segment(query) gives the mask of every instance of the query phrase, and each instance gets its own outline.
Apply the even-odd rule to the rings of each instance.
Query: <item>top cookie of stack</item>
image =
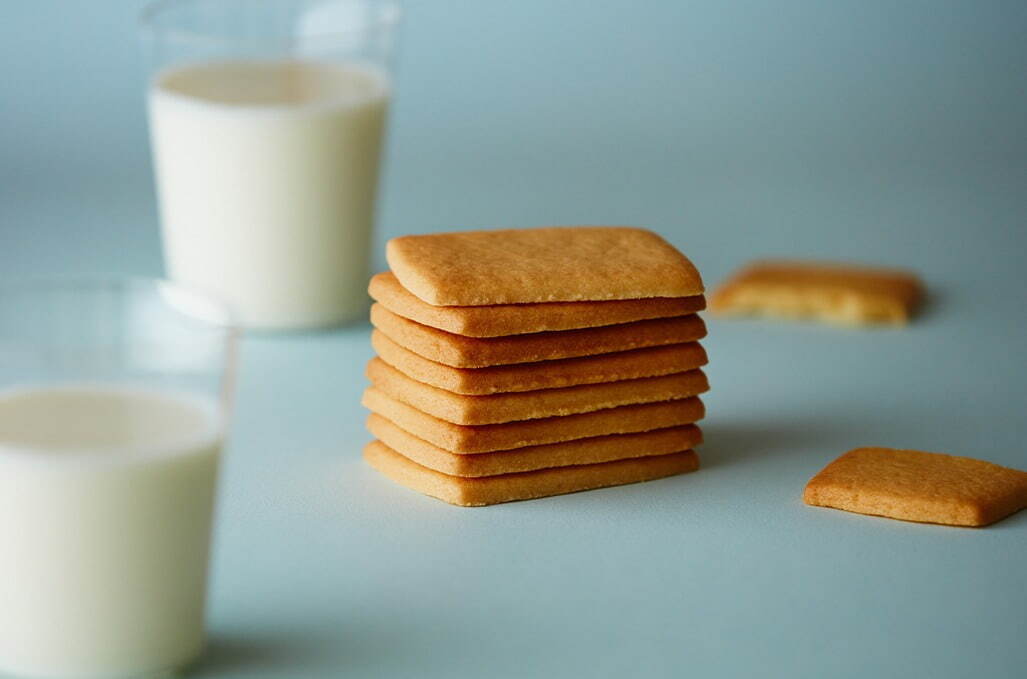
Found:
[[[644,480],[695,469],[699,462],[691,449],[702,437],[694,423],[704,414],[697,396],[709,387],[700,368],[707,357],[697,342],[707,332],[696,312],[705,307],[701,277],[689,260],[656,234],[642,229],[613,227],[556,227],[535,229],[469,232],[400,237],[387,243],[387,259],[392,270],[371,280],[373,343],[378,355],[367,367],[372,384],[363,401],[373,412],[367,425],[378,438],[364,453],[373,466],[401,483],[456,504],[487,504]]]

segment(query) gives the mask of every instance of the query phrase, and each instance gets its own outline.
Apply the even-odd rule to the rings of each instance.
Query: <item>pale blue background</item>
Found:
[[[482,509],[457,509],[391,485],[360,463],[362,364],[370,355],[366,325],[321,335],[246,340],[236,434],[225,472],[211,605],[213,648],[200,677],[1023,677],[1027,671],[1027,512],[984,531],[915,525],[805,507],[799,499],[804,482],[827,461],[850,447],[878,444],[951,451],[1027,468],[1025,269],[1027,195],[1027,4],[1020,2],[715,2],[542,0],[410,2],[382,204],[380,239],[419,230],[561,223],[631,223],[658,229],[691,256],[712,284],[748,257],[771,254],[831,256],[913,267],[922,272],[934,294],[928,313],[907,331],[859,331],[754,322],[711,322],[706,467],[701,473],[648,484]],[[138,1],[47,2],[0,4],[0,275],[97,271],[158,274],[161,266],[133,23]]]

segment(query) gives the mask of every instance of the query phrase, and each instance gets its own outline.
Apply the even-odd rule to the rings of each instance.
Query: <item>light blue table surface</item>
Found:
[[[925,315],[907,330],[856,331],[810,325],[710,320],[705,468],[695,474],[634,486],[480,509],[455,508],[391,484],[361,463],[363,363],[371,356],[367,324],[322,334],[246,338],[237,415],[223,480],[210,606],[212,649],[196,674],[205,677],[970,677],[1027,677],[1027,511],[983,531],[916,525],[803,506],[799,496],[808,477],[852,446],[883,445],[955,452],[1027,469],[1027,294],[1024,289],[1027,215],[1027,5],[1017,2],[639,2],[426,0],[409,3],[375,252],[392,235],[444,229],[565,223],[629,223],[655,228],[692,257],[711,285],[748,258],[766,255],[825,256],[912,267],[923,273],[933,295]],[[161,273],[133,20],[139,2],[46,2],[3,3],[0,21],[0,278],[50,272]]]

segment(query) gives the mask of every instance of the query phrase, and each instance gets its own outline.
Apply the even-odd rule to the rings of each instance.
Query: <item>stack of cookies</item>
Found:
[[[698,342],[707,332],[697,312],[706,307],[701,278],[690,261],[656,234],[642,229],[611,227],[557,227],[549,228],[407,236],[388,242],[387,257],[391,270],[371,279],[373,345],[378,355],[368,364],[364,405],[372,411],[367,426],[376,439],[365,448],[365,459],[386,476],[415,490],[457,505],[486,505],[655,479],[698,469],[699,462],[693,448],[702,441],[697,423],[705,409],[698,396],[709,388],[701,368],[708,358]]]

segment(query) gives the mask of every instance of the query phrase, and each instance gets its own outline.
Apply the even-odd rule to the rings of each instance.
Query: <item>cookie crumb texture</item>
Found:
[[[921,451],[884,448],[860,448],[849,451],[829,464],[806,485],[803,499],[806,504],[909,521],[960,526],[986,526],[1027,507],[1027,472],[1004,467],[977,459]]]

